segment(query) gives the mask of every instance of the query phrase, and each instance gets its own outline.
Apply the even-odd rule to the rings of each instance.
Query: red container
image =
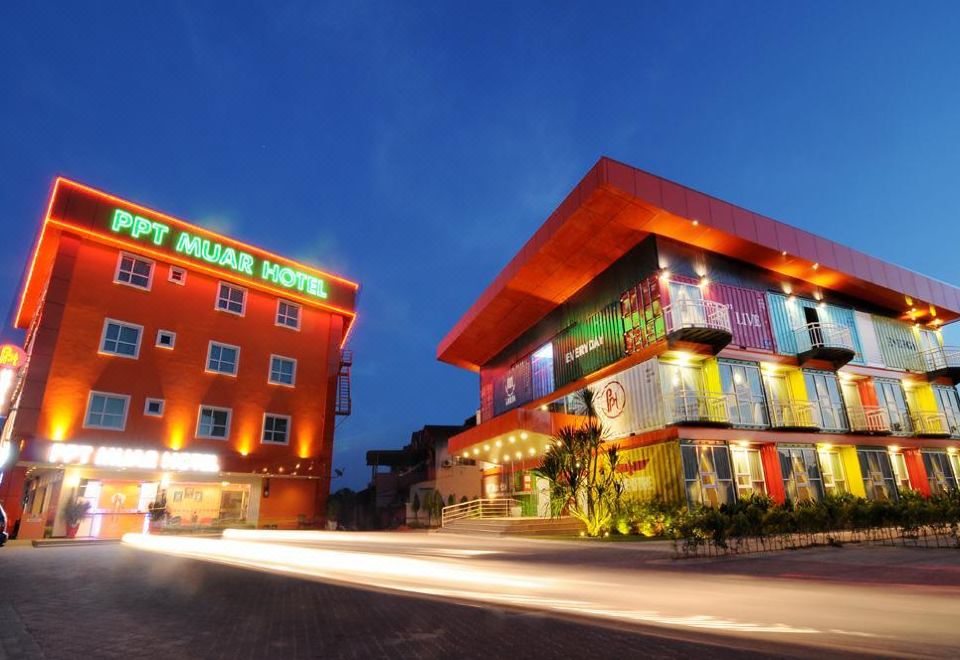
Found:
[[[708,287],[707,298],[728,305],[730,310],[730,318],[733,337],[731,346],[768,351],[773,351],[774,347],[769,316],[764,292],[720,283],[711,283]]]

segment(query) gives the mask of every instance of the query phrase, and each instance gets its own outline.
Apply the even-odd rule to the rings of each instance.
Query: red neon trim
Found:
[[[359,289],[359,284],[335,274],[324,271],[290,259],[269,251],[211,231],[180,219],[91,187],[69,179],[58,177],[58,181],[61,180],[82,190],[106,199],[185,226],[211,237],[222,239],[240,246],[246,247],[273,258],[296,265],[304,269],[331,279],[351,286],[355,289]],[[48,208],[48,219],[50,209]]]
[[[296,293],[283,289],[279,289],[220,270],[209,267],[198,262],[188,261],[169,253],[157,251],[139,244],[132,246],[127,242],[99,232],[94,231],[55,219],[49,218],[46,222],[63,230],[80,234],[111,245],[151,256],[158,261],[172,263],[183,266],[189,270],[200,271],[217,278],[239,282],[246,286],[273,294],[279,294],[284,298],[294,300],[311,307],[320,307],[352,318],[356,316],[355,312],[313,299],[306,298]]]

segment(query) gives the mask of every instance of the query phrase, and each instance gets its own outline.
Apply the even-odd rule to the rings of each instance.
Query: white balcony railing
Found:
[[[945,415],[938,411],[917,411],[911,413],[910,417],[913,427],[914,433],[919,436],[947,436],[951,432],[949,423]]]
[[[889,433],[891,430],[889,415],[886,409],[880,406],[870,405],[848,405],[847,410],[851,431],[862,433]]]
[[[761,396],[737,395],[729,394],[727,402],[730,421],[734,426],[753,428],[764,428],[769,426],[768,411],[765,398]]]
[[[943,346],[925,350],[920,353],[922,365],[926,373],[934,372],[949,369],[956,369],[960,370],[960,347]]]
[[[816,402],[797,400],[773,400],[769,402],[770,420],[770,425],[774,428],[819,428],[818,408]]]
[[[841,325],[826,323],[810,323],[794,329],[794,335],[796,339],[798,353],[804,353],[818,348],[839,349],[844,349],[855,352],[855,347],[850,329]]]
[[[664,399],[668,423],[674,424],[683,422],[696,423],[726,424],[730,422],[728,411],[730,395],[711,392],[687,391],[685,392],[669,393],[665,394]]]
[[[663,309],[667,335],[682,329],[710,329],[732,333],[729,309],[727,305],[713,301],[685,299],[676,301]]]

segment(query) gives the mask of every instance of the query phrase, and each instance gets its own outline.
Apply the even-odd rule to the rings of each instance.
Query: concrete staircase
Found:
[[[528,517],[501,517],[499,518],[464,518],[448,522],[439,531],[443,533],[498,536],[517,535],[535,535],[572,536],[579,535],[583,529],[583,525],[580,521],[569,517],[552,519],[548,518]]]

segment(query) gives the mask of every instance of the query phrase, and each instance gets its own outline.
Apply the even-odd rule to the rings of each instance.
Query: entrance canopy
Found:
[[[580,423],[583,418],[579,416],[538,410],[515,409],[452,437],[449,442],[449,450],[451,455],[503,465],[518,463],[538,463],[555,434],[563,427]]]

